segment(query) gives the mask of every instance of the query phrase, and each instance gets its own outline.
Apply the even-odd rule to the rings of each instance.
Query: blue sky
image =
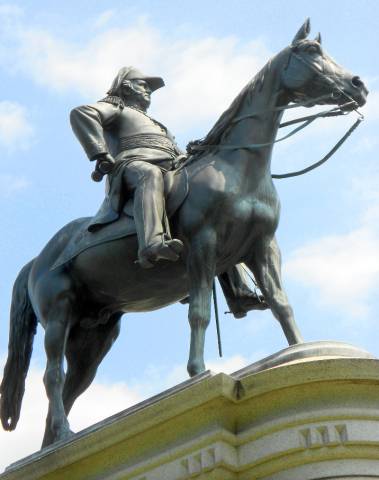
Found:
[[[328,339],[347,341],[379,355],[378,328],[379,231],[378,158],[379,97],[378,46],[379,3],[375,0],[289,1],[224,1],[83,1],[49,2],[32,0],[0,4],[0,69],[2,92],[0,103],[0,206],[2,225],[0,256],[0,367],[5,362],[11,289],[19,268],[38,253],[51,236],[63,225],[74,218],[94,214],[103,197],[103,185],[90,181],[91,167],[70,129],[68,115],[72,107],[102,98],[120,66],[133,65],[149,73],[163,76],[167,86],[154,94],[150,113],[167,125],[183,147],[191,139],[203,136],[244,85],[273,54],[288,45],[306,17],[311,17],[313,35],[321,31],[324,47],[338,62],[365,80],[370,90],[364,123],[325,167],[304,177],[276,182],[282,201],[282,217],[277,236],[283,253],[285,285],[306,341]],[[189,331],[186,306],[175,305],[158,312],[124,316],[121,336],[100,369],[94,385],[72,412],[72,426],[76,431],[186,378]],[[221,324],[225,359],[218,360],[214,323],[208,329],[206,345],[206,365],[216,370],[232,371],[286,346],[283,334],[270,313],[251,313],[243,321],[222,315]],[[0,468],[20,457],[39,448],[46,409],[42,381],[45,358],[40,330],[36,339],[26,398],[19,426],[15,433],[0,432]],[[322,121],[274,150],[273,172],[278,173],[302,167],[322,157],[356,118],[351,117]],[[220,294],[220,312],[227,310]]]

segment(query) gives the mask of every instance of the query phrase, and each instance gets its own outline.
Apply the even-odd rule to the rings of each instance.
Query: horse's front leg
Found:
[[[215,243],[210,241],[213,236],[209,232],[200,236],[191,245],[188,257],[189,295],[189,320],[191,331],[191,336],[189,358],[187,366],[188,373],[191,377],[197,375],[205,370],[204,353],[205,333],[210,321],[211,309],[212,285],[214,279],[215,269],[215,252],[216,248]]]
[[[281,325],[288,342],[290,345],[304,342],[294,318],[293,310],[289,303],[282,284],[281,273],[281,254],[277,243],[275,237],[268,238],[264,237],[255,244],[251,257],[245,263],[254,274],[255,278],[262,293],[273,314]]]

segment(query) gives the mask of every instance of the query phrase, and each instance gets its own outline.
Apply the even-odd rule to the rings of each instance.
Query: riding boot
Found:
[[[263,297],[252,291],[249,286],[246,274],[242,266],[240,264],[233,267],[227,271],[219,275],[218,278],[224,294],[227,303],[231,313],[237,318],[245,317],[248,311],[253,310],[264,310],[269,308]]]
[[[139,181],[134,190],[134,216],[139,244],[138,257],[138,262],[142,268],[149,268],[153,267],[155,262],[162,259],[164,260],[177,261],[183,248],[183,244],[180,240],[174,239],[170,239],[164,229],[163,224],[165,212],[164,189],[163,177],[161,171],[156,167],[146,163],[140,176]]]

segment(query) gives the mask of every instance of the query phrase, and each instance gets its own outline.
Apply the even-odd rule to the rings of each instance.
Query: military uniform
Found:
[[[110,151],[107,141],[115,143],[115,166],[109,176],[109,190],[108,197],[92,223],[92,227],[108,223],[117,219],[126,201],[126,195],[134,194],[134,212],[136,221],[137,231],[141,249],[156,241],[164,234],[162,222],[165,214],[164,201],[163,179],[162,172],[173,169],[175,161],[182,152],[178,148],[172,136],[164,126],[140,110],[124,105],[120,98],[110,96],[92,105],[87,105],[76,108],[71,112],[71,126],[91,161]]]
[[[121,69],[106,97],[95,104],[81,106],[72,110],[70,118],[73,130],[90,160],[96,160],[109,153],[115,158],[115,164],[108,176],[108,193],[99,211],[93,219],[89,228],[93,230],[118,219],[128,197],[134,195],[134,215],[139,245],[139,257],[141,265],[146,267],[153,266],[143,258],[143,252],[155,245],[159,245],[151,261],[161,259],[176,260],[182,248],[180,240],[170,239],[165,228],[165,213],[163,173],[174,168],[178,158],[182,153],[177,146],[173,137],[164,125],[147,115],[144,111],[129,105],[125,105],[118,93],[124,79],[145,79],[152,91],[165,85],[160,77],[147,77],[131,67]],[[267,308],[266,304],[254,293],[250,291],[242,267],[234,267],[219,278],[229,306],[234,315],[240,317],[246,315],[247,310]]]

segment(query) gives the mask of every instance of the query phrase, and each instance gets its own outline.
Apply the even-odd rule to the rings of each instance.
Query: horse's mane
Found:
[[[220,144],[225,135],[229,130],[232,124],[232,121],[236,116],[239,111],[242,104],[248,94],[252,94],[261,90],[266,72],[272,62],[268,62],[253,78],[242,90],[234,100],[229,107],[221,116],[207,135],[203,138],[189,142],[187,146],[187,152],[191,155],[198,156],[202,155],[207,151],[203,149],[197,151],[196,146],[216,145]]]

